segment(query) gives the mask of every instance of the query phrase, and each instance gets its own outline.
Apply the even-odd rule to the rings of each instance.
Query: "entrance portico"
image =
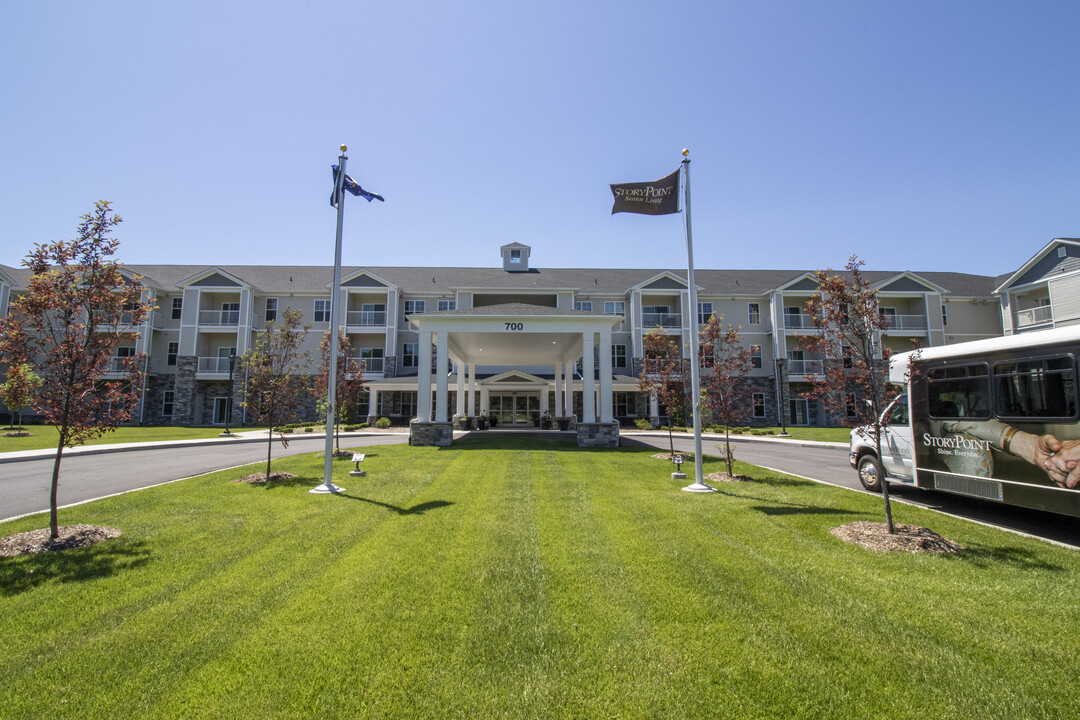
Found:
[[[582,361],[582,408],[577,424],[579,444],[618,445],[618,425],[612,415],[611,333],[621,318],[591,312],[518,303],[501,304],[412,315],[407,318],[419,336],[419,348],[435,347],[435,376],[433,381],[430,361],[422,351],[417,378],[417,416],[410,428],[410,442],[415,445],[449,445],[452,441],[452,426],[448,405],[450,360],[457,364],[457,415],[475,407],[475,378],[478,367],[514,367],[519,375],[554,369],[554,415],[569,415],[573,407],[573,373],[578,360]],[[545,398],[536,398],[536,413],[549,406]],[[481,407],[490,411],[491,382]],[[517,418],[517,400],[512,399],[510,412]],[[527,400],[523,399],[525,415],[532,411]],[[506,413],[503,400],[499,399],[499,414]],[[434,383],[434,409],[431,404]]]

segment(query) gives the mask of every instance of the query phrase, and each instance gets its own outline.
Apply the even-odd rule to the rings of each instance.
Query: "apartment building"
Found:
[[[638,391],[645,334],[658,327],[689,349],[692,318],[703,324],[714,312],[738,327],[752,352],[752,368],[745,384],[753,405],[751,425],[813,425],[834,422],[817,402],[801,397],[809,377],[821,372],[825,358],[807,356],[798,346],[797,336],[814,330],[804,304],[817,291],[811,270],[696,270],[697,307],[691,307],[685,269],[535,268],[529,246],[513,242],[500,248],[490,267],[344,267],[339,300],[352,357],[364,361],[368,396],[359,416],[373,419],[384,416],[402,425],[418,417],[435,428],[435,442],[443,442],[456,417],[484,415],[506,425],[534,425],[545,415],[573,418],[586,434],[599,432],[599,445],[617,441],[618,426],[639,418],[660,419],[665,409]],[[234,424],[246,421],[241,408],[245,377],[235,360],[251,347],[255,335],[288,308],[298,309],[311,327],[304,342],[316,365],[319,342],[330,327],[332,272],[331,267],[273,266],[128,265],[127,269],[157,306],[133,348],[120,348],[119,355],[145,351],[148,355],[146,387],[136,421],[149,424],[223,424],[231,397]],[[949,272],[869,271],[865,273],[879,293],[882,312],[889,316],[891,328],[883,342],[898,351],[979,339],[1080,320],[1080,240],[1055,239],[1015,273],[994,277]],[[0,304],[24,286],[27,270],[0,266]],[[313,399],[305,414],[315,417]]]

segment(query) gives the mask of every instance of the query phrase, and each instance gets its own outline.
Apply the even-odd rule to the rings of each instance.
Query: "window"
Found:
[[[751,350],[750,361],[750,367],[754,369],[761,369],[763,365],[761,347],[760,345],[751,345],[750,350]]]
[[[843,345],[841,349],[842,353],[842,365],[844,369],[849,369],[853,367],[853,355],[851,347],[848,345]]]
[[[1057,258],[1063,258],[1067,256],[1067,249],[1063,246],[1059,246],[1057,249]]]
[[[941,311],[942,323],[943,327],[947,327],[948,323],[947,312],[946,306],[943,302],[941,306]]]
[[[221,325],[237,325],[239,321],[240,304],[237,302],[223,302],[221,306]]]
[[[714,366],[715,362],[715,358],[714,354],[706,352],[706,348],[704,344],[700,343],[699,342],[698,349],[699,366],[703,368],[710,368]]]
[[[622,301],[605,301],[604,306],[604,313],[611,315],[625,315],[625,303]]]
[[[182,297],[177,297],[172,299],[171,315],[171,319],[176,320],[181,319],[182,311],[182,304],[183,302]]]
[[[364,366],[364,371],[368,373],[379,373],[384,372],[384,350],[381,348],[360,348],[358,352],[358,362],[363,362]]]
[[[318,299],[314,301],[314,309],[313,322],[330,322],[330,300],[322,300]]]
[[[626,368],[626,344],[614,344],[611,346],[612,350],[612,367],[617,369],[620,368]]]
[[[277,320],[278,300],[275,298],[267,298],[265,302],[265,322],[272,322]]]
[[[577,310],[588,311],[592,311],[592,301],[574,301],[574,309]]]
[[[417,392],[414,391],[410,392],[400,392],[400,412],[401,416],[412,418],[416,416],[417,412]]]
[[[456,309],[456,300],[438,300],[437,307],[439,311],[453,310]]]
[[[766,418],[765,397],[764,393],[758,392],[752,393],[753,415],[754,418]]]
[[[613,394],[613,415],[616,417],[629,417],[634,415],[634,409],[633,394],[625,392],[617,392]]]
[[[990,383],[988,369],[984,363],[969,365],[941,367],[929,370],[927,377],[928,406],[931,418],[944,419],[960,418],[985,419],[990,418]]]
[[[1062,356],[1034,359],[1026,359],[1000,363],[994,366],[994,378],[996,414],[1003,417],[1073,422],[1077,414],[1077,394],[1076,377],[1072,356]]]
[[[162,412],[162,417],[172,417],[174,409],[174,391],[170,390],[163,391]]]
[[[415,314],[421,314],[426,312],[426,300],[406,300],[404,304],[404,311],[406,315]]]
[[[403,343],[402,363],[402,367],[414,368],[418,367],[418,343]]]
[[[882,319],[886,321],[887,325],[891,328],[896,326],[896,322],[897,312],[895,308],[887,308],[883,307],[879,309],[879,313]]]
[[[848,419],[857,418],[856,396],[853,392],[849,392],[846,397],[845,408],[845,414]]]
[[[709,302],[700,302],[697,304],[698,320],[699,327],[707,324],[710,318],[713,314],[713,303]]]
[[[748,324],[755,325],[760,323],[760,306],[758,302],[748,303]]]
[[[174,366],[177,364],[177,360],[179,344],[178,342],[169,342],[167,349],[167,357],[166,362],[167,366]]]
[[[516,264],[521,264],[521,249],[510,249],[510,262]]]

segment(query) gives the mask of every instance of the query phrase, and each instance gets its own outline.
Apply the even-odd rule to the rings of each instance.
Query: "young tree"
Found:
[[[863,261],[852,255],[846,266],[846,275],[833,274],[832,269],[814,272],[819,291],[805,306],[818,333],[797,337],[800,347],[824,359],[823,375],[808,380],[812,388],[803,397],[820,399],[829,412],[843,415],[845,424],[864,428],[876,445],[877,457],[881,457],[882,411],[900,391],[887,382],[891,350],[883,344],[884,333],[888,330],[888,318],[880,312],[877,292],[862,274]],[[894,532],[888,486],[879,472],[888,532]]]
[[[657,327],[645,334],[643,341],[644,351],[644,366],[638,381],[639,391],[656,396],[667,408],[670,426],[683,424],[686,416],[687,400],[684,379],[682,356],[679,343],[661,328]]]
[[[301,311],[286,308],[279,325],[268,321],[265,329],[256,336],[254,347],[248,350],[240,361],[248,376],[244,407],[253,413],[259,423],[268,425],[269,431],[267,454],[266,481],[271,479],[271,456],[274,428],[295,418],[298,414],[306,388],[308,377],[302,373],[309,360],[309,353],[300,350],[307,331],[312,326],[303,323]],[[278,433],[283,445],[287,447],[287,441],[283,433]]]
[[[19,410],[19,425],[18,432],[22,434],[22,410],[33,402],[35,393],[42,383],[41,377],[36,374],[29,363],[21,363],[8,368],[6,381],[0,387],[0,400],[9,410],[11,417],[11,425],[14,426],[14,411]]]
[[[743,345],[739,328],[730,324],[724,330],[723,315],[717,317],[714,313],[701,333],[702,358],[707,358],[712,364],[711,372],[703,377],[703,394],[714,420],[725,426],[725,456],[728,474],[733,475],[733,455],[730,443],[730,426],[741,422],[746,419],[752,407],[752,400],[748,395],[743,381],[750,368],[752,351]]]
[[[35,406],[58,431],[59,437],[53,468],[50,498],[50,538],[58,539],[57,492],[63,448],[80,445],[126,422],[140,400],[143,354],[114,358],[117,347],[134,345],[140,328],[154,304],[143,300],[141,286],[122,275],[120,262],[113,258],[119,243],[110,233],[122,220],[113,213],[108,202],[101,201],[90,214],[82,215],[75,240],[36,245],[22,264],[32,271],[25,290],[12,304],[14,312],[0,320],[0,353],[11,367],[28,362],[43,381],[35,397]],[[110,373],[123,379],[105,380]]]
[[[347,417],[349,411],[359,404],[360,394],[365,388],[363,373],[365,368],[363,363],[358,363],[346,355],[350,345],[343,330],[338,328],[338,342],[335,398],[337,406],[334,419],[334,427],[336,447],[336,452],[340,452],[340,436],[337,429],[342,418]],[[328,330],[320,344],[320,358],[319,372],[313,377],[312,392],[316,398],[322,414],[325,415],[329,383],[331,332]]]

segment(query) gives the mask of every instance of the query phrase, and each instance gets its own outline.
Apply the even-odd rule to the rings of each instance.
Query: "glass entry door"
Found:
[[[539,396],[531,394],[505,395],[493,395],[489,396],[489,408],[491,417],[496,418],[498,425],[538,425],[540,415],[539,404]]]

